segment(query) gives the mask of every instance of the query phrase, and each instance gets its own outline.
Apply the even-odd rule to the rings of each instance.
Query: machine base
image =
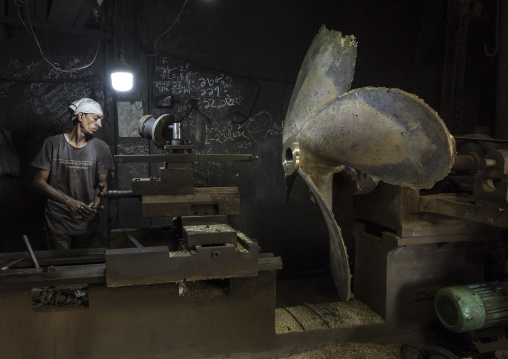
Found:
[[[276,271],[260,271],[257,277],[233,278],[224,281],[230,285],[218,291],[183,289],[183,295],[179,297],[179,284],[175,283],[115,288],[108,288],[103,284],[89,285],[89,308],[70,310],[41,312],[32,310],[31,289],[0,289],[0,346],[4,358],[129,358],[196,357],[225,354],[225,350],[229,352],[242,352],[253,350],[264,342],[274,340]]]

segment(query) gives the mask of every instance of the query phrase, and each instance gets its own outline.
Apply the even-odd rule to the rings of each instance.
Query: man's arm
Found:
[[[108,174],[106,173],[101,173],[103,174],[98,174],[97,177],[98,183],[102,183],[104,186],[104,192],[107,191],[108,187],[107,184]],[[98,209],[101,199],[98,194],[99,194],[100,191],[98,186],[97,185],[94,201],[88,206],[94,206]]]
[[[33,182],[34,187],[42,194],[49,199],[67,205],[71,212],[77,215],[82,215],[84,220],[91,220],[95,216],[95,212],[93,215],[86,209],[87,206],[82,202],[74,199],[70,197],[59,191],[47,183],[49,176],[49,171],[38,168]]]

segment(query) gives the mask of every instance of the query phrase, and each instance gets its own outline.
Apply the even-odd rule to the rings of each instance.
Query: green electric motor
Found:
[[[436,294],[434,303],[436,312],[439,320],[444,327],[453,332],[460,333],[473,331],[486,328],[497,327],[503,326],[508,324],[508,283],[491,282],[461,286],[448,287],[439,289]]]

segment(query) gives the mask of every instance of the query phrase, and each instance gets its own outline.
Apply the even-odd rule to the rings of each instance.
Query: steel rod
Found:
[[[25,235],[23,235],[23,239],[33,263],[35,267],[36,268],[40,268],[40,267],[33,251],[27,236]]]
[[[159,162],[182,163],[205,162],[226,162],[251,161],[258,158],[251,154],[162,154],[158,155],[114,155],[115,162],[120,163],[143,162]]]

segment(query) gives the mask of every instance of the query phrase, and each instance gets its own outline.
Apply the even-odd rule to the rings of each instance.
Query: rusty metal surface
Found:
[[[227,243],[212,245],[205,244],[201,245],[194,243],[194,249],[170,251],[167,246],[145,247],[141,250],[137,248],[127,248],[111,249],[106,251],[106,268],[107,286],[114,287],[147,284],[175,282],[185,280],[195,280],[249,276],[254,276],[258,274],[258,245],[242,233],[238,233],[237,241],[233,244]],[[206,237],[205,242],[211,238]]]
[[[332,205],[333,185],[333,175],[347,168],[350,172],[359,173],[362,180],[372,184],[369,190],[380,180],[392,184],[415,188],[429,188],[448,174],[453,164],[455,145],[453,138],[436,112],[417,97],[398,89],[368,87],[349,91],[354,71],[357,44],[353,36],[343,37],[341,33],[328,30],[323,26],[311,45],[304,60],[293,92],[284,126],[282,160],[286,181],[287,196],[296,177],[299,173],[309,186],[325,217],[330,237],[330,267],[341,298],[346,301],[351,297],[349,268],[346,250],[339,228],[334,218]]]
[[[85,249],[53,250],[39,251],[35,251],[35,254],[41,266],[57,265],[99,263],[104,262],[106,248],[89,248]],[[32,263],[28,260],[29,254],[26,252],[7,252],[3,253],[0,253],[0,266],[5,265],[15,259],[22,258],[26,258],[26,262],[21,262],[12,268],[17,268],[30,267]]]
[[[428,323],[435,318],[433,296],[438,288],[451,285],[472,283],[476,280],[483,280],[487,247],[473,242],[448,243],[444,246],[436,243],[426,244],[397,246],[392,236],[386,237],[380,237],[369,234],[360,225],[355,232],[356,246],[355,275],[354,288],[355,298],[366,304],[380,315],[388,322],[399,325],[418,322]]]
[[[508,200],[508,151],[507,147],[502,149],[492,149],[488,151],[483,159],[484,166],[480,172],[475,176],[473,193],[475,201],[483,203],[487,202],[501,206],[506,208]]]
[[[320,176],[324,173],[337,172],[337,166],[344,165],[354,168],[388,183],[413,188],[429,188],[448,174],[452,166],[455,149],[454,141],[437,113],[416,96],[398,89],[376,88],[368,87],[351,91],[328,104],[313,116],[297,136],[300,149],[300,168],[312,176]]]
[[[110,232],[110,249],[129,248],[135,247],[134,246],[127,236],[127,233],[137,239],[144,247],[153,246],[168,246],[170,250],[178,250],[179,237],[179,233],[174,233],[169,230],[169,228],[154,226],[149,227],[145,227],[134,229],[112,229]]]
[[[191,358],[217,356],[224,356],[226,352],[230,353],[259,350],[275,340],[275,271],[263,271],[256,277],[230,279],[224,288],[208,283],[189,284],[179,297],[179,285],[174,283],[157,285],[108,288],[103,285],[88,285],[90,305],[88,309],[51,312],[35,312],[31,310],[30,289],[0,290],[0,332],[0,344],[3,358],[96,358],[100,359],[127,358]]]
[[[349,90],[353,78],[356,55],[356,42],[353,36],[343,37],[340,32],[329,30],[323,25],[319,32],[315,37],[304,59],[290,102],[284,126],[283,137],[283,165],[286,175],[286,194],[288,195],[296,175],[301,167],[299,161],[300,152],[296,139],[311,117],[326,104]],[[301,170],[302,176],[313,192],[319,204],[326,221],[330,238],[330,265],[333,277],[342,299],[347,301],[351,297],[349,268],[345,246],[338,226],[334,219],[331,209],[332,174],[321,176],[308,176]]]
[[[183,226],[187,225],[191,225],[214,224],[227,224],[227,216],[223,215],[216,215],[214,216],[182,216],[181,218],[182,224]]]
[[[333,213],[325,203],[325,201],[322,195],[311,180],[305,173],[301,173],[302,177],[309,186],[320,208],[325,220],[329,232],[330,250],[330,264],[329,262],[331,274],[338,291],[339,297],[343,300],[349,300],[351,297],[351,291],[350,280],[351,276],[347,252],[342,236],[340,227],[336,223]]]
[[[478,232],[472,231],[464,233],[459,233],[447,234],[446,229],[439,234],[429,235],[420,235],[405,237],[401,237],[393,233],[387,232],[382,232],[382,238],[388,242],[391,241],[394,246],[404,246],[424,244],[430,244],[434,243],[443,244],[455,242],[470,242],[503,240],[503,231],[492,231],[492,226],[489,230]],[[448,228],[462,229],[459,223],[457,227],[457,222],[449,221],[451,222]],[[426,230],[425,226],[431,223],[420,222],[424,227],[419,229]],[[436,226],[435,231],[437,232],[444,227],[442,226]]]
[[[115,155],[114,159],[116,163],[128,163],[139,162],[158,163],[162,162],[179,163],[206,162],[226,162],[249,161],[255,160],[257,157],[251,154],[189,154],[169,153],[167,154],[139,155]]]
[[[442,237],[446,237],[451,241],[455,241],[459,238],[471,241],[470,237],[474,237],[480,240],[499,235],[499,230],[491,226],[468,220],[462,220],[458,216],[452,217],[453,211],[440,214],[430,208],[422,208],[427,201],[431,201],[436,195],[429,195],[421,196],[417,191],[407,188],[380,183],[375,190],[367,194],[353,197],[353,203],[356,219],[392,229],[397,235],[404,238],[404,244],[418,243],[423,241],[428,242],[447,242]],[[473,198],[463,194],[462,201],[459,196],[449,195],[445,197],[454,202],[468,203],[473,202]],[[471,204],[471,214],[480,209]],[[487,215],[484,219],[493,216]],[[439,198],[445,195],[439,194]]]
[[[156,119],[151,115],[146,115],[140,118],[138,125],[138,132],[141,137],[151,140],[158,148],[162,148],[170,142],[170,138],[167,133],[170,132],[170,129],[177,120],[174,115],[165,114]]]
[[[301,67],[290,102],[286,118],[283,135],[283,142],[297,135],[306,124],[308,119],[330,101],[343,94],[349,90],[353,79],[355,63],[357,52],[357,44],[354,36],[343,36],[340,32],[329,30],[323,25],[310,46]]]
[[[202,188],[195,188],[194,194],[171,195],[146,195],[142,196],[142,201],[143,217],[166,216],[168,217],[177,216],[208,215],[235,215],[239,213],[240,209],[240,195],[237,187],[206,187]]]
[[[91,284],[98,283],[104,283],[106,279],[105,272],[105,264],[98,264],[76,265],[57,267],[54,272],[49,272],[47,268],[15,269],[0,271],[0,289],[9,288],[31,288],[41,286],[67,285],[87,283]]]
[[[175,194],[185,194],[194,193],[194,173],[192,168],[173,168],[169,169],[163,168],[160,171],[160,176],[156,178],[136,178],[131,181],[133,195]]]
[[[422,196],[420,199],[419,210],[422,212],[429,212],[457,218],[464,219],[493,226],[501,228],[508,229],[508,208],[505,206],[500,206],[495,203],[487,204],[489,203],[475,204],[470,196],[466,197],[462,197],[451,195],[435,195],[431,196]]]
[[[228,243],[233,245],[237,245],[237,231],[227,224],[204,224],[200,225],[183,225],[182,232],[184,244],[185,242],[189,248],[197,245],[221,244]]]

